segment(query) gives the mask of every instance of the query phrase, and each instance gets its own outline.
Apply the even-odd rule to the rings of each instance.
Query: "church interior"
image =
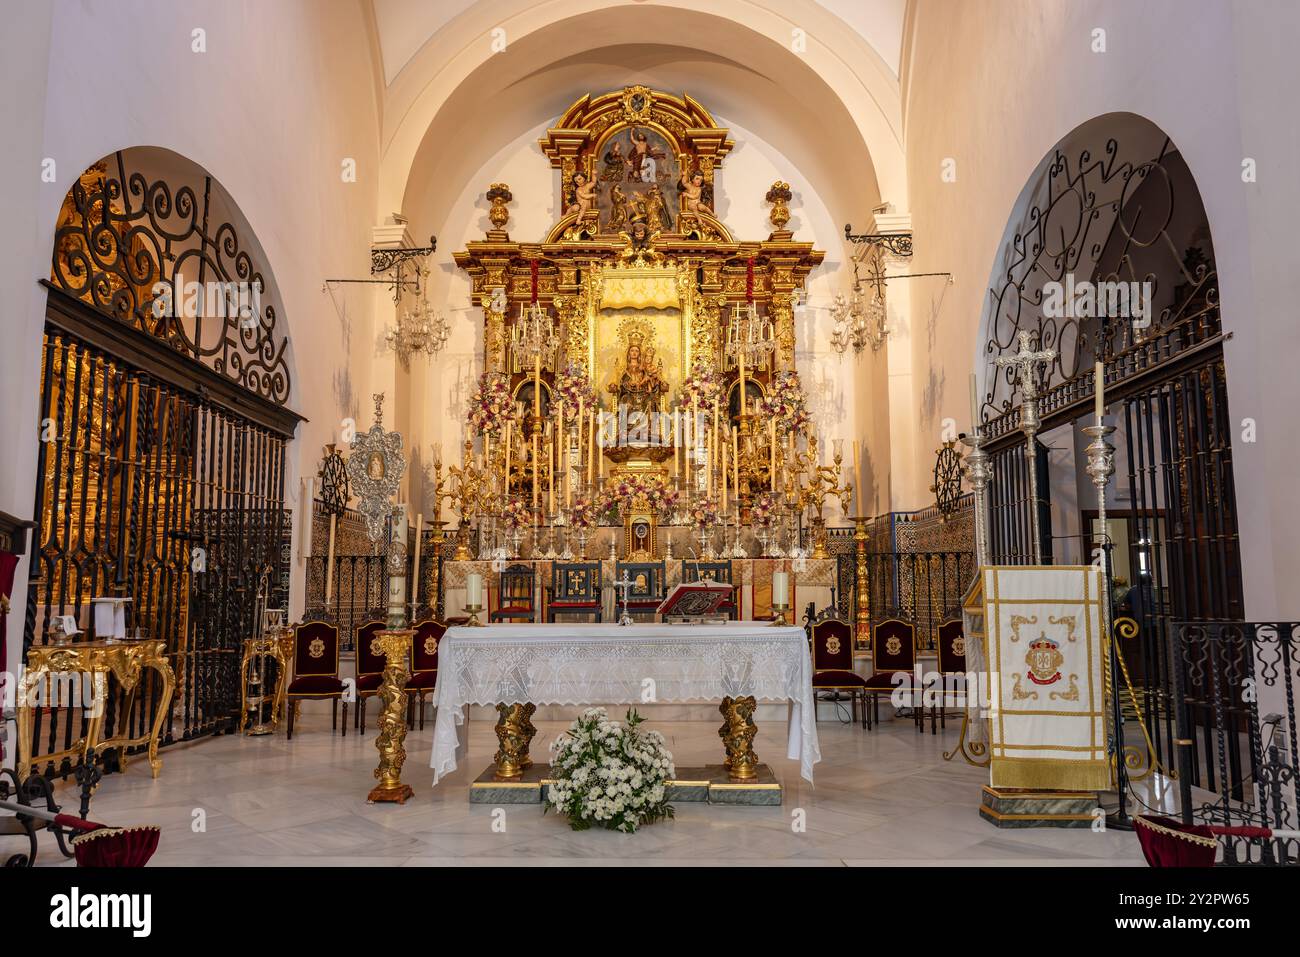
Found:
[[[1300,864],[1300,603],[1300,512],[1289,506],[1300,453],[1283,421],[1300,402],[1294,249],[1298,6],[1278,0],[281,0],[58,0],[6,6],[4,209],[0,443],[0,635],[4,664],[0,855],[12,867],[749,866],[1254,867]]]

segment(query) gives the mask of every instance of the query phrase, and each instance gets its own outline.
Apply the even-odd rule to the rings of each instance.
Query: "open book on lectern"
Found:
[[[672,589],[657,608],[657,613],[667,618],[693,618],[719,615],[719,608],[732,594],[734,586],[729,583],[707,580],[701,581],[679,583]]]

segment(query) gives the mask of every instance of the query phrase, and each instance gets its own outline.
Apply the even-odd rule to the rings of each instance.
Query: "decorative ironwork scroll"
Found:
[[[982,421],[991,421],[1020,406],[1021,388],[1010,367],[997,368],[997,358],[1014,352],[1021,332],[1033,333],[1041,349],[1056,349],[1057,355],[1037,384],[1045,394],[1070,381],[1087,379],[1098,350],[1106,360],[1140,346],[1171,329],[1199,319],[1217,325],[1217,281],[1208,231],[1187,230],[1188,212],[1199,212],[1200,198],[1181,155],[1166,137],[1156,154],[1145,159],[1122,158],[1119,140],[1108,137],[1100,158],[1084,147],[1073,161],[1060,147],[1055,151],[1004,255],[1002,280],[990,288],[984,351],[988,365],[980,412]],[[1068,308],[1063,316],[1046,313],[1048,283],[1061,284],[1068,297],[1076,282],[1149,283],[1155,308],[1145,324],[1109,321],[1103,296],[1096,297],[1100,318],[1080,317]],[[1172,279],[1174,288],[1161,290],[1159,281]],[[1058,397],[1048,397],[1047,409],[1056,404]],[[996,434],[1015,426],[1007,422]]]
[[[122,151],[112,157],[94,165],[77,180],[65,200],[56,232],[51,274],[51,284],[110,317],[157,338],[251,392],[280,406],[288,401],[291,383],[286,357],[288,341],[278,324],[278,308],[260,265],[243,245],[236,229],[229,221],[212,226],[212,177],[203,177],[201,199],[193,186],[148,179],[141,172],[128,172]],[[257,291],[258,310],[230,308],[227,295],[208,296],[209,287],[228,291],[235,286]],[[158,308],[159,284],[168,286],[171,308]],[[198,302],[186,286],[199,289],[203,307],[190,311],[185,304]]]
[[[325,513],[340,516],[344,515],[351,497],[351,491],[345,459],[333,443],[329,443],[319,471],[320,487],[318,498]]]

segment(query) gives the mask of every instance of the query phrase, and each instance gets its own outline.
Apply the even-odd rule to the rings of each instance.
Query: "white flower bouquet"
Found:
[[[595,825],[628,833],[635,832],[639,826],[674,817],[674,808],[665,802],[666,784],[675,774],[672,755],[664,746],[664,737],[657,731],[640,731],[643,718],[632,708],[626,713],[626,724],[610,720],[604,708],[591,708],[582,713],[565,734],[552,743],[551,778],[544,810],[555,810],[567,818],[573,830],[586,830]]]

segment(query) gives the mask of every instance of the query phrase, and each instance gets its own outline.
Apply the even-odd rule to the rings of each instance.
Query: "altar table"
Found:
[[[809,647],[803,628],[740,622],[703,625],[557,623],[448,628],[439,646],[439,675],[434,701],[437,710],[431,761],[435,781],[454,771],[466,748],[457,727],[466,722],[468,705],[599,705],[706,702],[746,696],[759,700],[791,702],[786,757],[800,761],[801,776],[811,783],[813,766],[820,759]],[[653,699],[645,697],[649,681],[653,682]]]

